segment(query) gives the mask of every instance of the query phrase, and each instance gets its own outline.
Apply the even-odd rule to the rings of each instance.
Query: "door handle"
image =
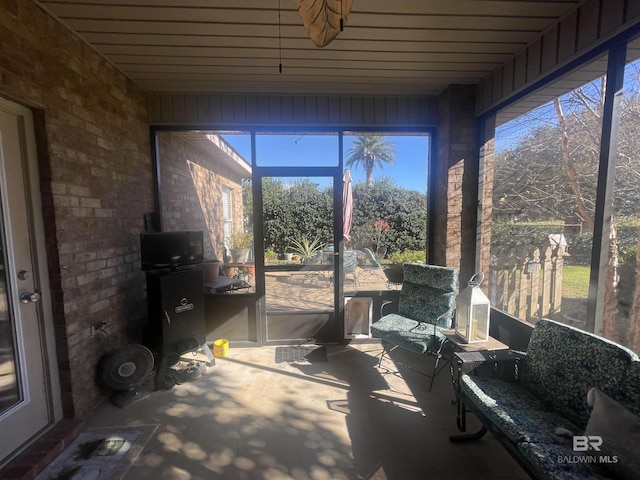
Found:
[[[37,303],[41,298],[41,297],[40,293],[36,292],[26,292],[20,295],[20,299],[21,303],[25,304],[32,303]]]

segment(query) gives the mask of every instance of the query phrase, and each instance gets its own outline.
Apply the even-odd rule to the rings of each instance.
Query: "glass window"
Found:
[[[346,248],[356,251],[358,284],[360,290],[382,290],[399,288],[403,275],[401,265],[407,261],[425,262],[427,238],[427,173],[430,144],[430,135],[363,132],[350,132],[343,137],[344,168],[349,170],[352,182],[352,220]]]
[[[263,251],[266,265],[287,268],[287,264],[298,267],[313,260],[305,251],[315,253],[319,244],[328,264],[333,256],[334,181],[344,193],[351,190],[349,225],[344,224],[346,253],[343,268],[345,293],[351,295],[359,291],[374,291],[399,288],[403,272],[397,268],[406,261],[426,261],[427,223],[427,172],[431,138],[428,134],[353,132],[343,135],[343,152],[339,152],[340,134],[327,132],[255,133],[255,159],[251,159],[251,134],[242,132],[206,131],[162,132],[158,133],[164,230],[203,230],[205,234],[205,261],[221,261],[222,271],[229,277],[242,277],[252,292],[255,285],[254,222],[252,180],[255,169],[265,169],[260,172],[263,207],[264,236],[259,251]],[[328,287],[333,283],[331,263],[327,269],[322,261],[320,265],[306,269],[322,271],[320,275],[308,275],[319,282],[324,274]],[[329,289],[327,297],[331,303],[333,298]],[[339,166],[343,158],[344,172]],[[269,176],[261,176],[269,169]]]
[[[256,165],[263,166],[297,167],[306,166],[324,167],[337,166],[339,161],[338,152],[338,136],[334,133],[302,133],[256,134]]]
[[[629,44],[625,71],[616,159],[611,237],[609,245],[609,275],[615,280],[609,283],[605,295],[605,311],[603,317],[603,335],[640,352],[640,333],[638,325],[640,321],[640,290],[638,286],[638,251],[640,228],[640,153],[640,40],[635,40]]]
[[[484,215],[483,229],[491,231],[489,290],[493,306],[532,323],[544,316],[585,329],[587,324],[587,306],[601,132],[601,123],[604,100],[604,76],[607,58],[603,56],[498,113],[495,137],[495,155],[485,157],[483,188],[492,188],[490,216]]]
[[[243,281],[230,284],[236,291],[251,292],[254,286],[253,228],[250,189],[250,180],[252,173],[250,157],[244,156],[250,154],[251,134],[239,132],[195,131],[167,132],[158,132],[162,205],[163,230],[168,231],[192,230],[204,232],[204,259],[206,263],[222,262],[224,275]],[[210,272],[219,273],[219,269],[212,268]]]
[[[222,189],[222,193],[223,219],[224,223],[223,228],[223,237],[225,245],[229,245],[231,234],[232,236],[233,228],[232,203],[231,191],[228,187],[224,186]]]

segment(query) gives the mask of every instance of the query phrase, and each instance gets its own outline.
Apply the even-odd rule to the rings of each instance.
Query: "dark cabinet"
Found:
[[[145,337],[145,343],[154,353],[157,359],[156,374],[156,386],[162,386],[167,367],[177,361],[180,355],[199,349],[205,344],[206,333],[203,272],[196,268],[171,271],[151,271],[147,273],[148,322]]]

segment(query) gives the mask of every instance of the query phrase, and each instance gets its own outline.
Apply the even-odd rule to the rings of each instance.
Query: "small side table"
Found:
[[[508,349],[467,351],[455,352],[451,367],[452,371],[452,381],[455,397],[454,401],[457,405],[456,420],[457,427],[460,432],[466,432],[466,407],[460,393],[460,377],[464,374],[471,374],[501,378],[508,376],[512,378],[517,374],[517,368],[518,362],[527,355],[525,353]],[[478,432],[470,434],[454,435],[450,437],[450,441],[460,441],[476,439],[487,433],[484,425]],[[506,376],[507,369],[512,373]]]
[[[446,330],[441,332],[445,335],[448,343],[452,344],[450,364],[451,372],[451,379],[454,392],[454,400],[451,402],[457,405],[456,420],[459,431],[466,432],[466,408],[460,396],[460,386],[459,381],[462,373],[469,373],[477,366],[488,358],[488,355],[494,354],[498,351],[504,351],[510,349],[507,345],[492,337],[485,342],[481,342],[465,343],[461,338],[456,335],[454,330]]]
[[[458,352],[467,352],[471,353],[486,352],[491,352],[509,349],[509,346],[490,336],[486,342],[465,343],[461,338],[456,335],[454,330],[442,330],[442,334],[446,337],[446,342],[453,346],[448,349],[451,354],[449,361],[451,369],[451,376],[455,394],[454,403],[458,402],[457,380],[460,375],[459,371],[456,377],[454,358],[454,355]]]
[[[448,341],[453,343],[455,346],[455,351],[471,352],[484,351],[490,351],[505,350],[509,349],[509,346],[490,336],[486,342],[464,343],[460,337],[456,335],[454,330],[442,330],[442,334],[444,334]]]

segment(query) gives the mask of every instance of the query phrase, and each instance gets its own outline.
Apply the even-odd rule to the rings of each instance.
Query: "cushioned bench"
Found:
[[[488,376],[462,375],[460,382],[461,399],[501,441],[532,477],[548,479],[573,479],[610,478],[640,479],[640,362],[640,358],[631,350],[600,337],[548,319],[541,319],[535,326],[524,358],[518,362],[518,371],[511,381]]]

